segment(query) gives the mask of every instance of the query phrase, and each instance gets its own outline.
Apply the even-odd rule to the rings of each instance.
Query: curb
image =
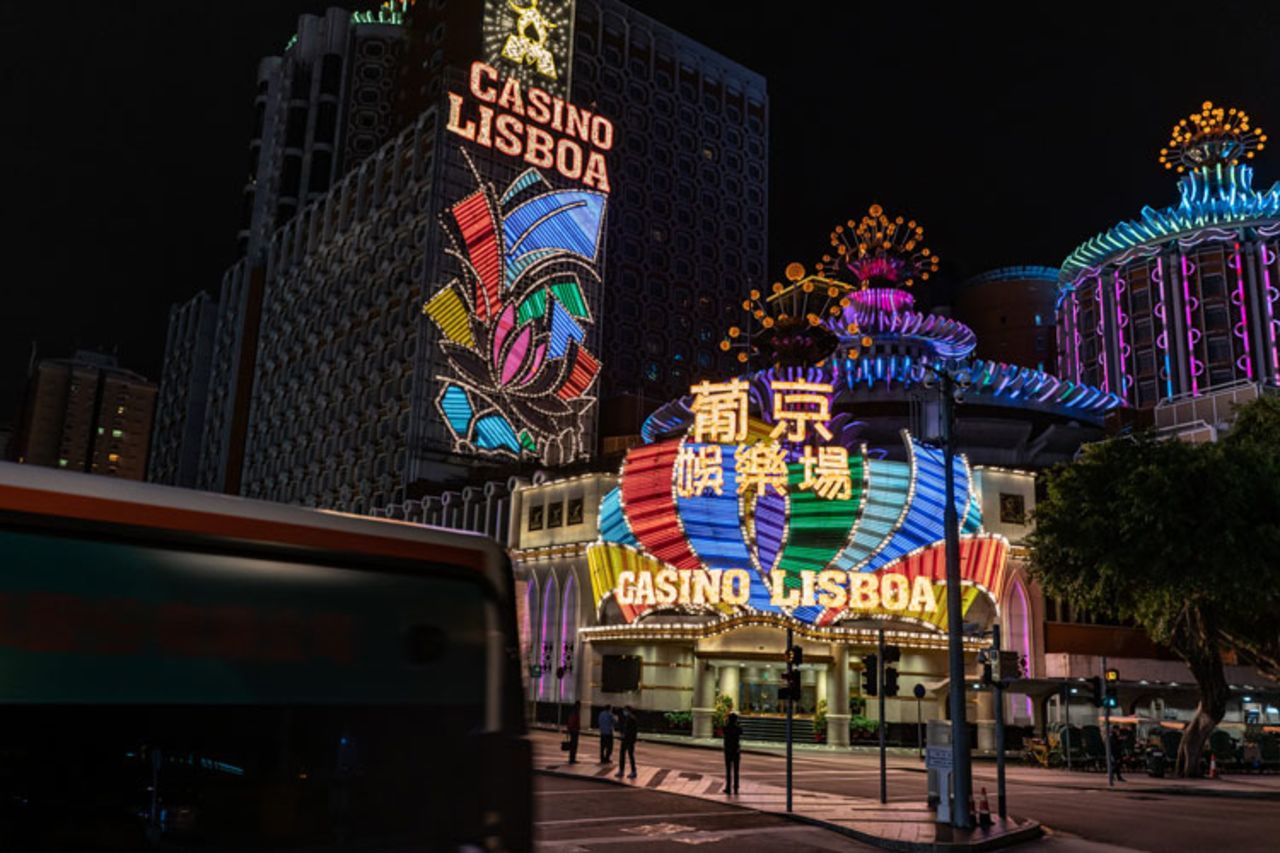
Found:
[[[935,842],[927,843],[910,842],[878,836],[815,818],[797,814],[793,812],[771,812],[733,803],[727,803],[732,807],[761,814],[775,815],[794,822],[812,826],[836,833],[880,848],[908,853],[932,853],[936,851],[983,851],[1000,849],[1039,838],[1045,831],[1038,822],[1028,821],[1018,829],[995,838],[968,843]],[[533,768],[535,774],[622,787],[636,787],[611,777],[587,776],[551,768]],[[668,792],[652,791],[676,796],[686,796]],[[702,800],[700,796],[690,798]],[[650,790],[645,787],[636,790]]]

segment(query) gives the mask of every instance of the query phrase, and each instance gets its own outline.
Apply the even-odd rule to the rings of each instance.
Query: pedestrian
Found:
[[[1109,735],[1109,749],[1111,766],[1111,770],[1116,781],[1125,781],[1121,773],[1122,756],[1124,747],[1124,742],[1120,734],[1119,727],[1111,727]]]
[[[611,763],[614,731],[614,717],[611,705],[606,705],[598,716],[597,723],[600,739],[600,764],[606,764]]]
[[[638,721],[632,708],[628,705],[624,709],[620,723],[621,727],[621,738],[620,761],[617,778],[622,778],[624,774],[628,756],[630,756],[631,764],[631,771],[628,777],[633,779],[637,777],[635,755],[635,747],[638,734]]]
[[[576,763],[576,756],[581,726],[580,711],[580,702],[575,702],[566,724],[566,733],[568,738],[569,750],[569,764]]]
[[[724,794],[737,794],[739,787],[740,771],[741,737],[742,730],[736,713],[730,713],[723,729],[725,769],[726,770]]]

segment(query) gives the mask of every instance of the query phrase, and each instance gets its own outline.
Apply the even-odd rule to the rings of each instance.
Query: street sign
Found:
[[[913,693],[916,699],[923,699],[926,693],[926,690],[923,684],[917,683],[913,689]]]
[[[1017,651],[1007,650],[1001,650],[993,661],[993,679],[999,681],[1008,681],[1022,677],[1022,669],[1020,657]]]
[[[929,746],[926,751],[926,768],[930,769],[949,770],[953,768],[953,754],[951,746]]]

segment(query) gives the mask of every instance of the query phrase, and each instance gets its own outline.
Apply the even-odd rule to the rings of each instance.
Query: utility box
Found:
[[[937,823],[947,823],[951,822],[951,808],[953,796],[953,772],[952,731],[950,722],[943,720],[929,720],[927,726],[926,763],[928,786],[928,806],[935,809]]]

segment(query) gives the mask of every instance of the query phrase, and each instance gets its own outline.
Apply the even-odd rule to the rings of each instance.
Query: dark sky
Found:
[[[633,0],[634,6],[768,77],[771,101],[770,275],[792,260],[812,262],[824,249],[829,228],[876,202],[919,219],[952,279],[1008,263],[1057,264],[1079,242],[1147,204],[1164,205],[1174,200],[1173,180],[1155,161],[1172,123],[1207,98],[1247,108],[1264,129],[1280,128],[1277,57],[1280,6],[1218,2],[1189,17],[1171,3],[1039,4],[937,4],[794,2],[773,5],[709,0]],[[301,12],[320,12],[330,3],[301,1],[71,0],[45,5],[0,0],[0,149],[3,167],[4,308],[0,315],[0,425],[11,418],[33,340],[42,356],[63,356],[79,345],[117,350],[124,365],[158,379],[169,305],[205,288],[213,292],[231,260],[245,170],[255,68],[258,58],[282,50]],[[1264,187],[1280,176],[1269,148],[1256,160]]]

